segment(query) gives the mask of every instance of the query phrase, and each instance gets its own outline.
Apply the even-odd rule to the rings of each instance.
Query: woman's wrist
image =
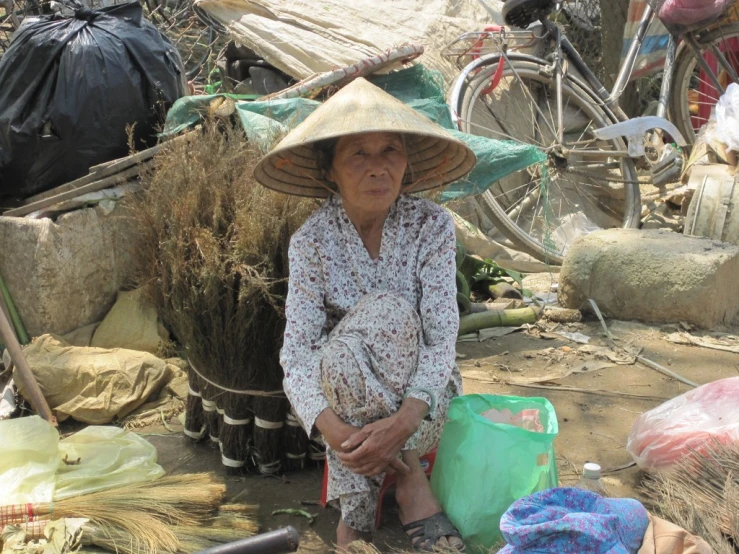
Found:
[[[421,423],[428,412],[429,408],[428,404],[420,399],[413,398],[404,399],[398,412],[395,414],[399,424],[404,431],[404,435],[406,435],[406,439],[411,437],[418,429]]]

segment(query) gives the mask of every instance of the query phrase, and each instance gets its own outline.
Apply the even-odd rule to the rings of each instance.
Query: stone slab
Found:
[[[725,243],[659,230],[611,229],[592,233],[576,240],[568,252],[561,270],[558,299],[564,307],[579,309],[586,306],[588,299],[593,299],[604,315],[619,319],[653,322],[672,322],[685,321],[698,327],[710,329],[717,326],[737,324],[739,312],[739,248]]]
[[[117,293],[128,281],[132,274],[133,265],[130,252],[130,220],[122,208],[116,207],[111,213],[99,206],[70,212],[53,221],[49,218],[33,219],[14,217],[0,217],[0,273],[5,281],[29,336],[38,336],[45,333],[64,334],[89,324],[102,320],[115,301]]]

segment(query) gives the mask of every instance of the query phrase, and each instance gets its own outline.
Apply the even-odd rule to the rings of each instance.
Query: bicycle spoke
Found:
[[[465,103],[457,110],[462,114],[463,129],[490,137],[512,139],[525,144],[536,145],[549,155],[544,167],[537,165],[513,173],[497,182],[483,195],[484,203],[480,205],[496,227],[517,245],[526,236],[527,251],[546,261],[559,260],[575,237],[593,228],[627,225],[639,215],[633,197],[638,194],[638,182],[632,162],[623,158],[626,154],[626,147],[620,139],[598,141],[593,134],[594,130],[612,122],[593,94],[583,94],[567,77],[562,88],[562,109],[565,124],[558,130],[554,79],[542,69],[545,63],[514,63],[515,67],[507,65],[499,86],[489,94],[482,94],[498,66],[485,70],[465,94]],[[557,140],[558,132],[562,133],[564,141]]]

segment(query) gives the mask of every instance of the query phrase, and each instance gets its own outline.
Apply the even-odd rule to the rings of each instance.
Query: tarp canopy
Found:
[[[455,129],[445,101],[443,80],[438,72],[432,71],[419,64],[403,70],[384,75],[368,76],[370,81],[431,119],[468,144],[476,154],[478,162],[475,168],[465,179],[447,186],[441,193],[439,201],[446,202],[481,193],[502,177],[519,170],[546,161],[546,156],[538,147],[511,141],[504,141],[462,133]],[[268,101],[239,101],[239,96],[231,96],[236,102],[237,113],[248,139],[266,152],[283,136],[302,121],[319,106],[320,102],[304,98],[283,99]],[[184,97],[176,102],[168,114],[163,135],[173,135],[198,124],[210,104],[218,95]]]

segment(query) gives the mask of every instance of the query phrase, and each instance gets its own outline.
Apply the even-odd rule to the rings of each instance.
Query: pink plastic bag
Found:
[[[679,25],[688,26],[702,22],[710,21],[718,17],[731,2],[731,0],[666,0],[659,11],[659,18],[665,23],[673,25]]]
[[[641,469],[654,470],[667,470],[692,449],[699,451],[712,440],[717,440],[724,444],[739,443],[739,377],[732,377],[704,385],[675,398],[642,415],[635,421],[627,442],[627,449]]]

